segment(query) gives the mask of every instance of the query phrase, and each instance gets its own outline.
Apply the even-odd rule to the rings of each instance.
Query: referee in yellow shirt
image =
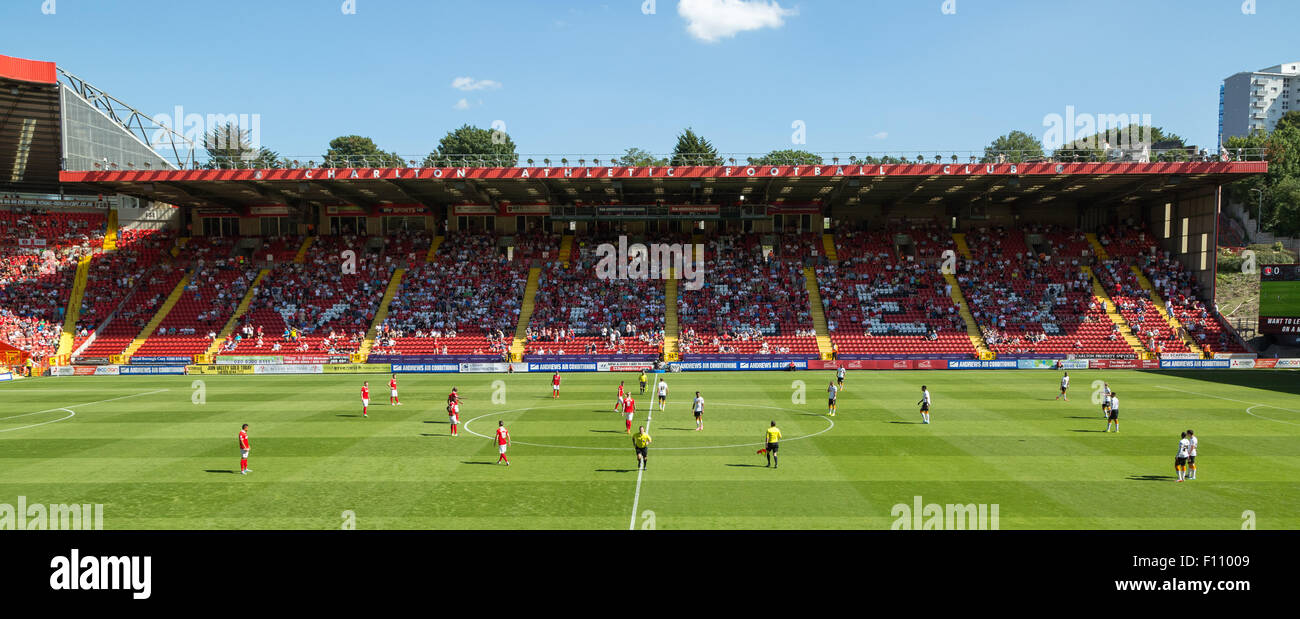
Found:
[[[777,453],[779,449],[779,442],[782,435],[774,420],[772,420],[769,428],[765,432],[765,451],[768,462],[767,466],[774,468],[779,467],[779,461]]]
[[[638,468],[644,470],[648,461],[648,445],[652,442],[652,438],[646,432],[644,426],[639,426],[638,433],[633,436],[633,443],[638,462]]]

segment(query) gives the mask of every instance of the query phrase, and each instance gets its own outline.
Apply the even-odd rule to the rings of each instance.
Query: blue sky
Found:
[[[1294,28],[1300,19],[1297,0],[892,0],[808,0],[773,3],[736,0],[444,1],[422,0],[224,0],[220,3],[161,0],[7,0],[0,5],[0,54],[51,61],[148,113],[245,114],[260,116],[260,143],[292,157],[319,157],[334,136],[355,133],[372,137],[382,148],[413,157],[428,153],[446,131],[467,123],[485,127],[501,120],[522,153],[614,153],[632,146],[668,153],[679,130],[691,125],[725,153],[745,153],[796,147],[822,152],[978,149],[1012,128],[1044,135],[1044,118],[1074,105],[1078,113],[1138,113],[1204,147],[1216,141],[1218,85],[1230,74],[1300,59]],[[806,126],[806,144],[792,143],[796,120]]]

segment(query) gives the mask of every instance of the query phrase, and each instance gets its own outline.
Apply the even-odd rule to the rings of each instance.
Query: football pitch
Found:
[[[652,386],[639,395],[636,374],[565,373],[560,399],[550,398],[550,374],[398,375],[403,406],[388,406],[387,375],[32,378],[0,385],[0,504],[102,504],[104,529],[377,529],[890,529],[917,504],[996,505],[1000,529],[1240,529],[1248,519],[1261,529],[1300,529],[1300,372],[1264,371],[1071,371],[1070,402],[1055,401],[1060,371],[903,371],[849,372],[836,417],[825,416],[829,372],[678,373],[661,375],[670,388],[667,410],[648,416]],[[621,379],[637,399],[636,425],[650,424],[649,466],[641,472],[613,401]],[[1175,484],[1174,459],[1180,432],[1190,427],[1200,439],[1198,480]],[[1108,433],[1093,394],[1098,380],[1106,380],[1121,398],[1120,433]],[[778,469],[769,469],[756,451],[771,420],[784,432]],[[449,438],[445,400],[453,385],[463,394],[461,436]],[[509,467],[499,464],[491,435],[502,420],[513,436]],[[252,473],[240,476],[236,436],[242,423],[249,423]],[[923,383],[933,392],[932,425],[921,425],[917,405]],[[706,400],[704,431],[697,433],[689,405],[697,389]],[[362,419],[358,392],[364,379],[372,383],[370,417]]]

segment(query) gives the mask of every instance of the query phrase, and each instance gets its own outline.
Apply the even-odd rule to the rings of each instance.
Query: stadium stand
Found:
[[[958,279],[989,347],[1001,357],[1084,354],[1130,359],[1135,355],[1105,313],[1105,309],[1093,299],[1090,278],[1080,268],[1081,258],[1040,254],[1030,251],[1025,235],[1035,230],[997,228],[980,228],[967,234],[974,259],[960,262]]]
[[[737,354],[790,354],[798,356],[814,356],[818,353],[803,269],[804,261],[816,245],[817,235],[781,235],[765,253],[761,234],[740,235],[719,235],[708,238],[704,246],[704,285],[696,291],[679,282],[678,316],[681,327],[679,349],[684,358],[694,355]]]
[[[155,268],[166,258],[165,252],[174,241],[174,234],[165,230],[123,229],[118,232],[116,250],[97,254],[87,273],[87,284],[80,309],[74,347],[80,347],[92,332],[98,330],[118,306],[126,308],[125,301],[135,297],[137,287],[146,286],[149,279],[154,277]],[[106,356],[120,353],[144,324],[139,324],[133,332],[112,336],[102,332],[96,335],[96,348]]]
[[[891,227],[870,231],[862,227],[842,226],[835,239],[837,263],[817,266],[817,278],[827,317],[827,325],[838,355],[886,356],[904,354],[962,357],[973,357],[975,352],[939,267],[944,250],[955,249],[952,238],[933,223],[920,223],[908,228]]]
[[[567,266],[557,260],[546,261],[542,267],[533,315],[526,333],[526,355],[659,355],[662,350],[664,322],[664,282],[660,279],[602,279],[597,276],[597,247],[602,243],[617,243],[617,235],[601,234],[582,238]],[[533,251],[550,252],[549,240],[534,245]]]
[[[218,237],[195,237],[185,246],[182,262],[192,267],[193,275],[179,301],[163,319],[156,330],[133,355],[140,357],[167,356],[191,356],[203,353],[212,339],[209,334],[221,329],[238,304],[256,273],[232,254],[237,239]]]
[[[509,261],[498,246],[498,238],[490,233],[455,233],[447,236],[431,262],[416,263],[405,275],[370,354],[391,355],[501,355],[507,350],[518,319],[524,286],[527,279],[527,267],[519,260]]]
[[[1216,352],[1237,353],[1249,352],[1235,333],[1224,321],[1215,308],[1207,307],[1200,297],[1200,291],[1191,272],[1166,252],[1153,248],[1153,253],[1139,258],[1137,266],[1145,274],[1165,304],[1166,312],[1174,316],[1188,335],[1209,355]]]
[[[0,339],[41,358],[56,353],[62,329],[64,316],[78,260],[102,247],[105,218],[104,213],[51,213],[40,209],[0,210]]]
[[[260,284],[248,312],[220,347],[218,354],[249,355],[332,354],[354,354],[360,347],[391,274],[380,267],[375,255],[356,249],[366,246],[366,239],[351,235],[318,237],[309,249],[304,263],[281,263],[276,265]],[[345,273],[342,252],[349,249],[356,251],[355,273]],[[224,321],[238,304],[246,289],[241,289],[229,302],[229,308],[222,313]],[[205,335],[204,349],[225,323],[217,321]],[[243,271],[244,285],[256,278],[255,271]]]

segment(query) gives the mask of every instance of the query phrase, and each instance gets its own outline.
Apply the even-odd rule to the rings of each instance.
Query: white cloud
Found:
[[[471,77],[458,77],[453,80],[451,87],[463,91],[470,91],[494,89],[502,88],[502,84],[493,80],[476,80]]]
[[[888,132],[883,131],[877,133],[873,135],[873,138],[879,140],[883,140],[888,138]]]
[[[784,9],[774,0],[680,0],[678,4],[678,14],[687,21],[687,30],[693,37],[706,42],[716,42],[723,38],[730,38],[741,32],[766,28],[778,28],[784,25],[784,18],[799,14],[796,9]]]
[[[470,108],[470,105],[467,99],[461,98],[453,107],[454,109],[459,110],[466,110]]]

